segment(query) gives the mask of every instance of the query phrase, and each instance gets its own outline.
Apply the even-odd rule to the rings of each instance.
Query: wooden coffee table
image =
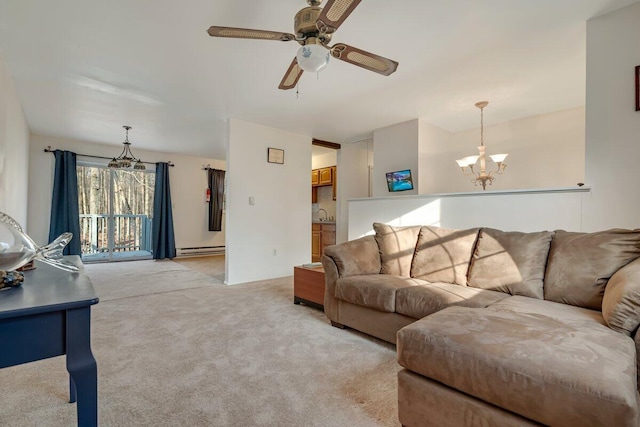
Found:
[[[322,266],[314,267],[294,266],[294,304],[298,304],[302,303],[308,306],[323,310],[325,286],[325,278],[324,271]]]

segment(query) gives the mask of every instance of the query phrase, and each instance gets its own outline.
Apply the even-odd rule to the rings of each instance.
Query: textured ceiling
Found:
[[[369,136],[374,129],[419,117],[448,131],[459,131],[477,127],[478,115],[473,103],[486,99],[492,102],[485,112],[485,124],[489,124],[585,105],[585,48],[586,20],[638,1],[634,0],[402,0],[364,0],[333,37],[333,42],[343,42],[396,60],[401,64],[396,73],[387,78],[334,59],[320,75],[304,74],[299,83],[300,94],[276,89],[298,47],[297,43],[211,38],[205,33],[210,24],[292,32],[294,14],[307,4],[301,0],[192,0],[183,3],[172,0],[57,0],[1,0],[0,5],[0,52],[14,79],[30,128],[35,133],[120,145],[123,139],[122,124],[134,126],[129,138],[137,148],[224,158],[229,116],[343,144]]]

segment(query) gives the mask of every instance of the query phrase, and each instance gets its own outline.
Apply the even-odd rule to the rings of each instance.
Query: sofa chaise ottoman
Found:
[[[334,326],[354,328],[397,345],[398,360],[403,369],[398,376],[399,419],[404,426],[517,426],[540,425],[577,426],[639,426],[637,357],[640,340],[636,335],[640,319],[640,230],[611,230],[595,233],[576,233],[564,231],[527,233],[502,231],[488,228],[454,230],[428,226],[396,227],[374,223],[375,235],[326,248],[322,261],[325,271],[325,313]]]

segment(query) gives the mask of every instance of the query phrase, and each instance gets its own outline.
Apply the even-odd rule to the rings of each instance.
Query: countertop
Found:
[[[314,224],[327,224],[334,225],[337,223],[334,221],[323,221],[315,220],[311,222]]]

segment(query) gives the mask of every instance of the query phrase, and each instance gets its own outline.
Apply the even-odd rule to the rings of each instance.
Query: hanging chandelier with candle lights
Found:
[[[130,148],[131,144],[128,139],[128,131],[133,127],[125,125],[123,127],[126,132],[125,141],[123,142],[124,148],[122,152],[118,157],[114,157],[108,164],[108,168],[129,168],[133,165],[133,169],[138,170],[145,170],[146,168],[144,164],[141,159],[135,157],[132,153]]]
[[[491,185],[497,174],[503,174],[507,165],[503,162],[509,154],[500,154],[490,155],[489,157],[495,164],[497,169],[487,172],[486,167],[486,157],[484,141],[483,110],[488,105],[488,101],[476,102],[475,106],[480,109],[481,113],[480,142],[480,146],[478,147],[479,155],[474,155],[465,157],[456,161],[461,168],[465,176],[473,175],[472,182],[476,185],[481,185],[485,191],[487,184]],[[479,171],[473,169],[479,162]]]

